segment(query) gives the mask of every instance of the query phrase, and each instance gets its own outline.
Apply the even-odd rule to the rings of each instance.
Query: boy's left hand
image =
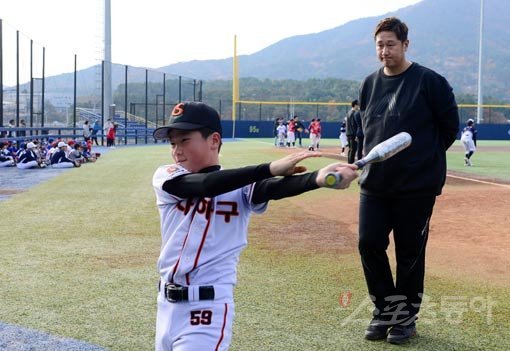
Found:
[[[302,166],[297,166],[297,163],[307,158],[314,157],[320,157],[322,153],[311,151],[304,151],[292,154],[291,154],[270,163],[270,171],[273,176],[289,176],[297,173],[301,173],[306,171],[306,167]]]

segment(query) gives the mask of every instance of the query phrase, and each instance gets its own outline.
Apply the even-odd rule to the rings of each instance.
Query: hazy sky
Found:
[[[214,59],[231,57],[233,53],[233,37],[237,35],[238,54],[252,54],[278,41],[291,36],[318,32],[336,27],[355,19],[383,14],[422,1],[418,0],[317,0],[309,1],[281,0],[259,0],[255,1],[211,0],[176,1],[168,0],[111,0],[112,12],[112,62],[154,68],[178,62],[199,59]],[[4,83],[13,82],[12,67],[15,63],[15,32],[19,29],[22,63],[29,61],[29,39],[34,40],[34,76],[38,76],[42,46],[46,47],[46,76],[72,71],[74,66],[74,54],[78,55],[78,69],[89,67],[102,60],[103,0],[0,0],[0,17],[3,21],[4,43]],[[23,69],[21,80],[29,74]]]

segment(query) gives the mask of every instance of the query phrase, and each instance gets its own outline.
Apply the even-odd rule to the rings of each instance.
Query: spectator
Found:
[[[21,137],[25,137],[26,135],[26,130],[24,129],[23,130],[19,130],[18,132],[18,136]],[[19,128],[27,128],[26,127],[26,123],[24,119],[20,120],[20,123]]]
[[[358,147],[357,140],[356,135],[357,137],[357,119],[356,115],[359,114],[359,105],[358,100],[353,100],[351,103],[351,110],[347,113],[346,120],[346,134],[348,142],[349,147],[348,156],[348,163],[354,163]]]
[[[57,151],[52,155],[51,160],[51,166],[54,168],[67,168],[78,167],[81,165],[78,163],[76,163],[71,160],[67,157],[66,152],[68,146],[65,142],[61,141],[60,141],[57,146],[58,146],[58,151]]]
[[[99,130],[101,130],[101,128],[99,122],[96,120],[93,125],[91,133],[91,136],[92,142],[95,142],[96,146],[99,146],[97,138],[97,133],[98,135]]]
[[[302,122],[300,121],[298,116],[296,115],[294,116],[295,128],[295,136],[298,141],[299,139],[299,147],[302,147],[302,134],[306,132],[306,129]]]
[[[42,168],[47,166],[39,160],[35,151],[36,146],[33,142],[29,142],[25,147],[19,154],[19,158],[16,165],[18,169],[24,169],[37,168],[41,167]]]
[[[8,167],[13,166],[15,165],[15,161],[13,157],[13,155],[12,157],[7,149],[8,145],[9,144],[2,142],[0,142],[0,167]]]
[[[90,121],[86,120],[85,121],[82,128],[83,128],[83,137],[85,141],[88,141],[90,138],[92,129],[89,124],[89,122]]]
[[[357,160],[359,160],[363,158],[363,152],[364,136],[362,124],[361,115],[359,111],[357,111],[354,115],[356,123],[356,131],[357,151]]]
[[[13,119],[11,119],[8,124],[7,127],[8,128],[16,128],[15,120]],[[7,137],[16,137],[16,131],[10,131],[7,133]]]

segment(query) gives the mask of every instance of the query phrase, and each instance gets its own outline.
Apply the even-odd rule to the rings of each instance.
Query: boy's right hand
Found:
[[[297,166],[297,163],[307,158],[314,157],[320,157],[322,153],[311,151],[304,151],[292,154],[291,154],[270,163],[270,171],[273,176],[289,176],[297,173],[301,173],[306,171],[306,167],[302,166]]]
[[[351,182],[358,177],[358,173],[355,171],[359,168],[353,164],[333,163],[319,170],[317,176],[316,181],[318,186],[323,187],[327,186],[325,183],[326,175],[331,172],[339,173],[342,178],[340,182],[332,188],[339,189],[344,189],[349,187]]]

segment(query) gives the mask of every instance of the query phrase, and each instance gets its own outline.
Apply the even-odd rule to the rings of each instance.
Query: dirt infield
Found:
[[[508,210],[510,206],[510,187],[502,187],[449,177],[442,195],[438,197],[431,222],[430,238],[427,248],[427,267],[429,273],[441,276],[463,277],[477,281],[498,285],[510,284],[510,218]],[[357,252],[357,237],[359,194],[350,192],[339,192],[331,196],[324,191],[307,195],[307,200],[287,199],[271,203],[268,210],[269,215],[255,216],[252,221],[253,233],[258,233],[250,238],[256,244],[265,249],[284,252],[337,254]],[[394,252],[391,246],[389,250],[390,255]],[[317,199],[309,200],[308,195]],[[290,218],[291,224],[287,225]]]

